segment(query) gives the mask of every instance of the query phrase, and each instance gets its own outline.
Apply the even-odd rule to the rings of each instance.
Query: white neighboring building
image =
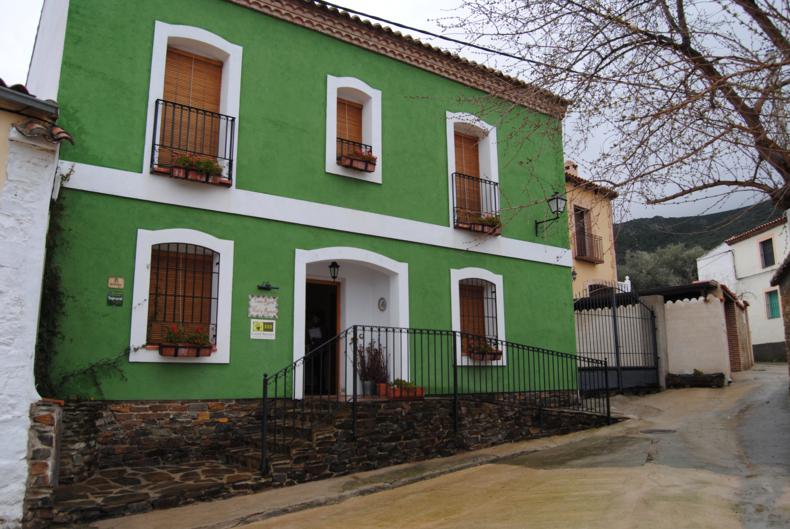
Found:
[[[740,298],[752,305],[748,313],[755,361],[783,361],[787,359],[779,289],[770,285],[771,277],[790,250],[790,236],[788,232],[787,215],[778,218],[731,237],[723,243],[697,259],[698,280],[714,280],[732,287]]]

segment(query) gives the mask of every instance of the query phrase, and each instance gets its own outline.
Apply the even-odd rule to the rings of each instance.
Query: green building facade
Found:
[[[466,331],[564,352],[575,351],[567,221],[564,215],[536,230],[536,221],[552,217],[545,199],[564,187],[561,121],[565,103],[558,98],[436,49],[324,7],[300,1],[147,0],[46,2],[28,84],[60,102],[62,126],[74,135],[77,145],[61,147],[58,240],[50,254],[51,268],[59,270],[63,308],[41,317],[58,323],[49,369],[60,397],[118,399],[252,398],[260,394],[261,375],[287,366],[315,344],[354,324]],[[487,363],[461,358],[467,369],[509,370],[506,356]],[[207,336],[209,345],[196,353],[191,347],[166,352],[161,344],[188,341],[199,342]],[[336,131],[355,120],[347,111],[361,119],[355,138],[340,143]],[[202,108],[205,87],[217,82],[216,109]],[[201,78],[201,68],[221,73],[216,81]],[[177,71],[172,56],[188,65]],[[469,301],[475,291],[485,299]]]

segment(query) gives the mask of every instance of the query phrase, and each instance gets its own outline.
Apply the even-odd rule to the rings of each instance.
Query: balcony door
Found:
[[[458,222],[471,223],[480,218],[482,213],[481,200],[481,192],[479,179],[480,173],[479,138],[473,136],[455,132],[454,138],[455,148],[455,173],[456,218]]]
[[[159,150],[158,162],[163,165],[170,165],[178,156],[190,155],[203,159],[216,159],[219,145],[220,123],[219,117],[223,62],[193,54],[176,48],[168,47],[166,60],[163,99],[168,102],[162,108],[160,144],[170,146]]]
[[[578,207],[574,207],[574,227],[575,233],[576,255],[579,256],[587,256],[587,241],[586,235],[588,232],[587,226],[588,218],[588,210]]]

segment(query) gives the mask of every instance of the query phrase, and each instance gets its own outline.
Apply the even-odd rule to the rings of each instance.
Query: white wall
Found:
[[[697,259],[697,278],[700,280],[714,280],[731,288],[736,288],[736,277],[734,257],[732,248],[727,243],[723,243]]]
[[[0,450],[0,526],[13,527],[21,518],[27,471],[27,447],[30,404],[39,399],[35,389],[33,368],[45,251],[45,240],[49,216],[49,208],[57,159],[56,146],[27,139],[12,130],[9,137],[6,182],[0,193],[0,308],[0,405],[0,430],[2,437]],[[5,139],[5,130],[0,136]]]
[[[770,281],[776,270],[790,250],[790,243],[788,236],[787,222],[748,239],[732,244],[736,274],[738,278],[736,289],[737,295],[750,304],[748,314],[751,331],[752,343],[756,345],[760,344],[780,342],[784,342],[784,331],[782,318],[768,319],[765,300],[765,291],[771,288]],[[775,264],[763,269],[759,248],[759,242],[770,237],[773,239]]]
[[[665,310],[667,346],[667,371],[673,374],[691,374],[696,369],[709,373],[723,372],[728,379],[730,372],[729,353],[723,304],[716,296],[708,296],[706,300],[702,298],[665,303]]]

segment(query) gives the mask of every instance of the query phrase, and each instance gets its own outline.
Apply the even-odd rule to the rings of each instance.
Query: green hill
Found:
[[[615,225],[615,233],[618,264],[621,264],[628,250],[641,250],[650,252],[672,243],[681,243],[687,246],[699,246],[706,250],[713,248],[730,236],[743,232],[753,227],[781,216],[783,212],[775,208],[769,200],[755,205],[728,211],[697,216],[667,218],[659,216],[651,218],[636,219]]]

